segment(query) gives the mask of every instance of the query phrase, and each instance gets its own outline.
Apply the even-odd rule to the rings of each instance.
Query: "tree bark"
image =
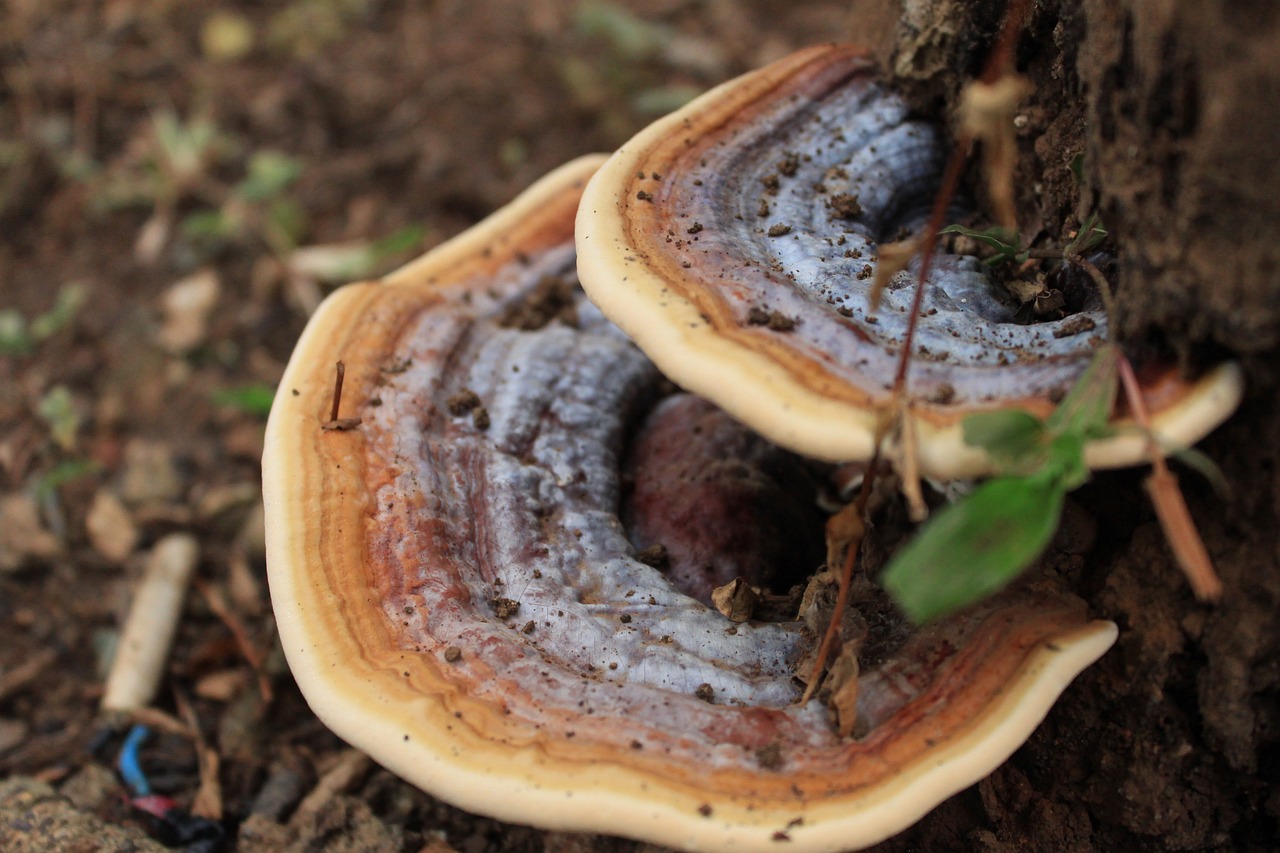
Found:
[[[1017,65],[1036,87],[1020,112],[1017,187],[1023,237],[1057,243],[1091,211],[1101,214],[1116,256],[1117,326],[1126,347],[1174,352],[1190,371],[1226,357],[1242,361],[1248,382],[1245,404],[1201,447],[1221,465],[1233,494],[1220,498],[1193,473],[1181,476],[1191,508],[1228,591],[1216,608],[1195,603],[1141,494],[1141,472],[1100,475],[1076,496],[1099,520],[1100,536],[1082,571],[1082,590],[1098,614],[1121,624],[1121,641],[1067,694],[1029,745],[977,789],[952,800],[885,849],[1088,850],[1103,849],[1262,849],[1275,843],[1280,812],[1280,538],[1280,252],[1275,237],[1280,231],[1280,7],[1268,1],[1043,0],[1034,4],[1017,46]],[[917,109],[953,116],[959,89],[980,72],[1000,28],[1001,6],[945,0],[903,0],[887,11],[882,3],[856,2],[852,29],[877,35],[872,46]]]

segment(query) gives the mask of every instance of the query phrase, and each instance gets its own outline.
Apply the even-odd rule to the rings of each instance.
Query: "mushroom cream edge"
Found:
[[[516,749],[489,741],[468,725],[460,725],[437,696],[418,696],[397,672],[368,665],[365,644],[382,633],[375,616],[356,612],[369,590],[334,589],[329,583],[334,562],[365,560],[361,542],[340,541],[343,530],[361,529],[368,499],[357,479],[359,431],[322,433],[320,426],[329,403],[331,366],[342,350],[327,325],[355,307],[364,288],[410,285],[430,269],[464,262],[596,168],[601,160],[592,156],[560,168],[488,220],[376,284],[350,286],[333,293],[307,327],[286,370],[269,424],[263,465],[271,594],[285,654],[305,697],[324,723],[394,772],[460,807],[508,820],[555,828],[620,833],[691,849],[763,849],[773,846],[773,833],[784,831],[798,850],[838,850],[872,843],[909,825],[944,798],[996,768],[1024,741],[1071,679],[1112,645],[1116,628],[1108,622],[1092,622],[1030,655],[1017,680],[962,737],[862,798],[854,809],[844,800],[828,808],[812,801],[772,813],[753,813],[729,803],[712,803],[705,817],[682,790],[677,798],[663,793],[660,779],[636,777],[628,767],[609,763],[565,764],[536,746]],[[326,470],[318,470],[306,447],[320,441],[327,447]],[[330,491],[348,499],[335,510],[321,505]]]

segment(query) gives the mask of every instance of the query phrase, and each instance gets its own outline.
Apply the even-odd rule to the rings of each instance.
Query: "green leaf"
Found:
[[[53,335],[70,324],[87,297],[87,287],[82,283],[70,283],[61,288],[54,306],[47,312],[33,319],[30,325],[30,336],[38,342]]]
[[[164,170],[180,187],[186,187],[203,174],[225,144],[216,125],[207,118],[200,116],[190,118],[184,122],[174,112],[167,110],[153,114],[152,121],[153,134],[158,144],[165,165]]]
[[[214,209],[204,209],[194,211],[185,216],[180,224],[183,235],[193,240],[208,242],[218,242],[229,240],[234,234],[236,230],[236,224],[220,210]]]
[[[69,325],[87,296],[86,286],[81,283],[70,283],[60,289],[55,304],[49,311],[37,316],[28,323],[19,312],[11,310],[0,311],[0,356],[12,356],[27,355],[34,351],[36,345]]]
[[[247,201],[256,202],[265,201],[276,196],[298,179],[302,172],[303,166],[300,160],[280,152],[266,150],[254,152],[248,161],[248,174],[236,188],[236,193]]]
[[[67,451],[74,450],[82,419],[71,393],[65,385],[57,385],[50,389],[40,400],[36,410],[49,427],[50,435],[58,446]]]
[[[1107,344],[1098,348],[1085,371],[1045,423],[1047,431],[1054,436],[1069,434],[1078,436],[1085,440],[1092,440],[1105,436],[1109,430],[1109,421],[1115,398],[1118,382],[1117,373],[1118,353],[1114,346]]]
[[[421,244],[426,230],[422,225],[413,224],[404,227],[388,236],[375,241],[371,248],[372,259],[377,263],[395,255],[417,247]]]
[[[914,622],[921,623],[951,613],[999,590],[1031,564],[1046,547],[1058,526],[1065,490],[1055,477],[1042,476],[1031,478],[996,478],[978,487],[968,498],[936,513],[907,545],[897,553],[882,578],[883,585]]]
[[[985,259],[984,263],[991,265],[1002,262],[1024,263],[1028,258],[1028,253],[1021,245],[1020,237],[1017,233],[998,226],[994,226],[981,230],[972,229],[959,225],[951,225],[942,229],[938,234],[957,234],[977,240],[995,250],[995,254]]]
[[[1087,443],[1085,437],[1074,433],[1066,433],[1053,438],[1050,444],[1046,462],[1043,470],[1056,477],[1067,492],[1089,481],[1090,471],[1084,460],[1084,450]]]
[[[1073,178],[1074,182],[1077,186],[1084,186],[1084,176],[1083,172],[1085,159],[1083,151],[1074,155],[1069,162],[1068,168]]]
[[[1043,461],[1044,424],[1039,418],[1020,410],[982,412],[966,417],[962,423],[964,443],[984,449],[1000,469],[1010,472],[1026,473],[1035,468]]]
[[[5,310],[0,312],[0,356],[16,356],[29,354],[34,348],[34,343],[26,328],[26,322],[23,316],[17,310]]]
[[[97,475],[101,472],[102,466],[97,461],[89,459],[73,458],[61,461],[37,479],[34,484],[34,489],[36,496],[42,499],[50,495],[57,489],[65,484],[85,477]]]
[[[306,231],[306,212],[300,205],[290,199],[276,198],[269,202],[266,213],[266,223],[270,232],[270,242],[280,250],[291,250],[297,246]]]
[[[1170,447],[1165,449],[1166,454],[1199,474],[1206,479],[1219,497],[1223,499],[1229,499],[1232,494],[1232,489],[1223,472],[1216,462],[1206,454],[1194,447]]]
[[[217,405],[237,409],[249,414],[264,417],[269,414],[276,390],[271,386],[264,383],[257,383],[237,387],[215,390],[212,395],[213,402]]]
[[[1103,228],[1099,215],[1095,212],[1089,215],[1081,226],[1075,237],[1064,247],[1063,252],[1064,257],[1070,257],[1084,253],[1101,243],[1108,236],[1108,232]]]
[[[672,31],[663,25],[650,22],[611,2],[586,2],[578,6],[573,21],[574,30],[579,37],[603,39],[609,43],[620,59],[639,60],[655,55],[672,40]]]

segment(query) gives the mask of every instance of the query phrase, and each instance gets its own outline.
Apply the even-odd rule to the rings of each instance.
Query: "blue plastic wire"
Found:
[[[151,793],[150,785],[142,768],[139,761],[139,749],[149,735],[149,729],[143,725],[135,725],[130,730],[121,749],[118,760],[118,769],[125,783],[133,792],[135,796],[145,796]]]

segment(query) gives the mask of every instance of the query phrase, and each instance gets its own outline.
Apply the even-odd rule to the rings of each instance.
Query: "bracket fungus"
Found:
[[[874,315],[866,301],[880,245],[920,232],[941,178],[946,152],[936,128],[911,116],[906,104],[877,79],[872,62],[856,47],[826,45],[807,49],[714,89],[630,139],[601,169],[586,190],[577,225],[580,276],[587,293],[677,384],[711,400],[773,441],[805,455],[840,462],[870,458],[877,419],[889,402],[919,263],[893,277]],[[938,251],[931,269],[909,377],[923,474],[945,479],[991,473],[986,455],[963,442],[960,421],[973,412],[1009,407],[1044,415],[1082,373],[1108,323],[1096,294],[1063,319],[1029,324],[1015,323],[1014,312],[974,257]],[[1149,364],[1142,374],[1154,431],[1169,445],[1192,444],[1228,416],[1242,395],[1239,369],[1231,363],[1217,367],[1193,383],[1181,380],[1172,364]],[[1086,457],[1091,467],[1123,466],[1146,460],[1145,438],[1134,428],[1090,444]]]
[[[992,771],[1022,743],[1068,683],[1114,642],[1115,625],[1089,620],[1083,603],[1045,581],[1019,585],[977,607],[914,632],[872,628],[858,678],[856,736],[840,737],[821,702],[801,703],[793,672],[807,640],[801,622],[732,621],[679,588],[684,583],[645,561],[622,515],[643,515],[650,538],[681,535],[665,524],[656,485],[629,509],[622,461],[670,455],[631,448],[634,425],[654,412],[662,434],[669,407],[706,426],[705,404],[662,403],[665,382],[647,358],[584,298],[574,282],[573,220],[583,185],[602,159],[585,157],[556,171],[479,226],[378,282],[347,286],[332,294],[313,317],[292,355],[269,421],[264,469],[270,587],[283,647],[306,701],[329,727],[401,777],[462,808],[512,821],[629,836],[692,850],[796,849],[837,851],[870,844],[908,826],[944,798]],[[763,473],[778,457],[714,421],[726,444],[742,444],[744,479],[791,487]],[[334,361],[348,368],[343,409],[362,420],[352,429],[328,430]],[[703,506],[743,507],[736,484],[724,498],[713,481]],[[672,464],[686,467],[697,446]]]

